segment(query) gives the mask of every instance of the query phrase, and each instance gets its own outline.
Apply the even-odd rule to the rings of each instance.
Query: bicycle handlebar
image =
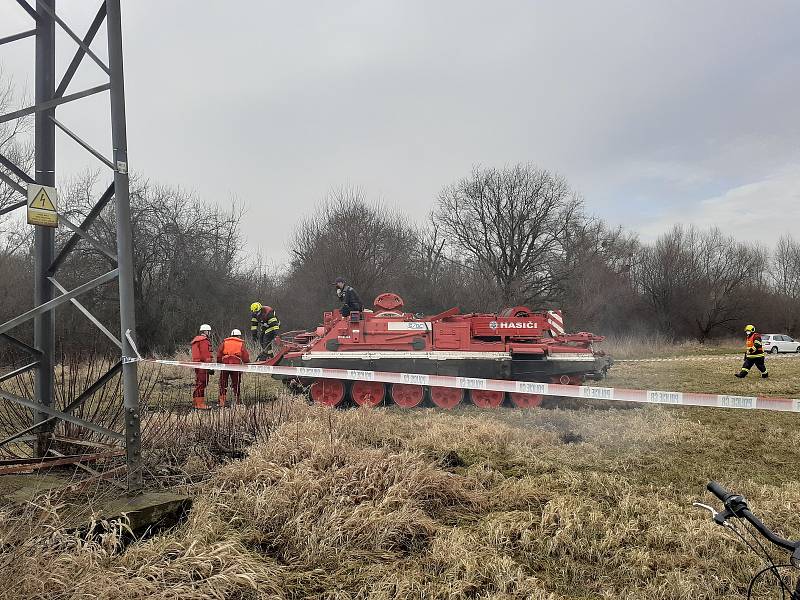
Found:
[[[758,532],[772,543],[796,554],[800,551],[800,541],[791,541],[778,536],[773,532],[759,519],[752,513],[744,497],[738,494],[729,492],[716,481],[711,481],[707,484],[706,488],[725,504],[725,512],[717,514],[714,519],[717,523],[722,524],[730,517],[742,518],[752,524]]]
[[[712,480],[707,484],[706,488],[720,500],[724,503],[734,494],[730,493],[717,482]]]

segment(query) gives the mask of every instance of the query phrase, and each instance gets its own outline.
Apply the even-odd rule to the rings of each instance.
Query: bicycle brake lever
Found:
[[[726,525],[729,518],[737,516],[734,512],[726,508],[726,510],[722,512],[718,512],[713,515],[713,519],[717,524],[722,525]]]
[[[701,508],[707,510],[711,513],[712,518],[716,519],[715,518],[718,513],[713,507],[700,502],[692,502],[693,506]]]
[[[699,507],[709,511],[715,523],[719,525],[726,526],[728,518],[735,516],[734,513],[727,509],[723,512],[719,512],[712,507],[703,503],[697,502],[693,502],[693,506]]]

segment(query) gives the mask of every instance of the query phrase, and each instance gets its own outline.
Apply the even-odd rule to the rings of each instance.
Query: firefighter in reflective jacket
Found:
[[[743,364],[740,372],[736,374],[736,377],[745,378],[754,364],[761,373],[761,378],[768,378],[767,368],[765,364],[765,355],[760,334],[756,332],[755,326],[751,325],[747,325],[744,330],[746,335],[746,350]]]
[[[258,302],[253,302],[250,307],[251,315],[251,324],[250,329],[253,342],[259,341],[262,350],[267,350],[278,333],[280,328],[280,322],[273,308],[269,306],[265,306]]]
[[[233,329],[230,337],[224,339],[217,352],[217,362],[225,364],[249,364],[250,358],[247,350],[240,330]],[[236,402],[240,402],[241,398],[240,394],[241,372],[223,370],[220,375],[219,390],[219,408],[225,407],[228,385],[228,378],[230,378]]]
[[[202,324],[199,329],[199,333],[191,342],[191,356],[192,362],[209,363],[213,361],[211,339],[211,327],[207,324]],[[206,369],[195,369],[195,386],[192,400],[194,409],[208,409],[209,407],[206,402],[205,397],[205,391],[208,383],[209,375],[214,373]]]

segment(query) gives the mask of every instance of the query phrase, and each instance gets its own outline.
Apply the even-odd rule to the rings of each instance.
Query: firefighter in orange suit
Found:
[[[191,342],[191,358],[192,362],[209,363],[213,361],[211,338],[211,327],[207,324],[202,324],[199,329],[199,333]],[[209,377],[213,372],[206,369],[195,369],[195,387],[193,393],[193,408],[198,409],[208,409],[209,407],[206,402],[205,397],[205,391],[208,383]]]
[[[761,373],[761,378],[768,378],[768,372],[765,363],[765,355],[760,334],[756,332],[755,326],[751,325],[745,326],[746,344],[746,350],[743,364],[739,373],[735,377],[743,378],[747,376],[751,368],[755,365]]]
[[[234,329],[229,337],[224,340],[217,351],[217,362],[227,364],[249,364],[250,358],[247,350],[240,330]],[[220,375],[219,390],[219,407],[225,407],[228,384],[228,377],[230,377],[233,390],[236,402],[240,402],[240,386],[242,373],[234,371],[227,371],[223,370]]]

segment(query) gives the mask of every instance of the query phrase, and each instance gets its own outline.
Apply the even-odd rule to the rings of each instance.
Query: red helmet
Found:
[[[273,311],[272,307],[268,306],[269,305],[264,305],[262,309],[263,312],[268,313],[272,312]]]

